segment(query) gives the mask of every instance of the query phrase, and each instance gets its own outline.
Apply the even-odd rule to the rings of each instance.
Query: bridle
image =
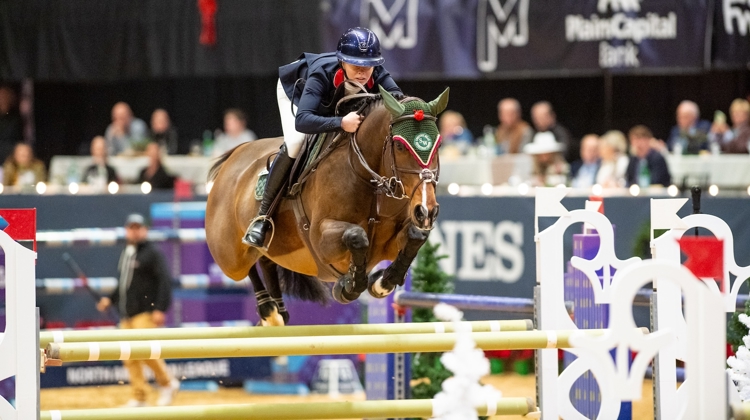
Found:
[[[376,192],[397,200],[407,199],[415,194],[420,185],[423,189],[422,200],[422,205],[426,210],[427,188],[428,183],[433,186],[433,192],[436,192],[440,171],[439,156],[434,156],[437,160],[437,167],[434,171],[425,167],[421,169],[399,168],[395,162],[395,143],[393,133],[393,126],[416,119],[414,114],[407,114],[391,119],[389,126],[388,133],[383,144],[382,157],[383,162],[389,161],[390,176],[380,174],[371,168],[365,159],[357,140],[357,133],[352,133],[350,144],[351,150],[361,165],[370,175],[370,179],[365,179],[358,171],[354,171],[360,178],[371,185]],[[401,178],[402,174],[414,174],[419,176],[419,182],[408,196],[406,193]],[[438,119],[434,116],[424,114],[423,118],[434,121]],[[418,98],[408,97],[401,100],[401,103],[413,100]],[[380,96],[372,94],[367,94],[371,97]],[[357,112],[361,112],[364,107],[363,105]],[[404,202],[403,206],[409,204]]]

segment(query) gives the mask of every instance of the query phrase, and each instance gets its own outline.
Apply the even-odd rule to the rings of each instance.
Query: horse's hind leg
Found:
[[[396,286],[403,286],[406,272],[422,246],[427,240],[430,231],[421,230],[410,224],[407,229],[405,246],[401,249],[392,264],[384,270],[378,270],[370,275],[368,283],[368,291],[373,297],[382,298],[393,292]]]
[[[277,264],[265,257],[261,257],[258,262],[264,280],[270,296],[277,305],[279,313],[283,319],[283,325],[287,325],[289,321],[289,315],[285,306],[283,299],[281,287],[277,270]]]
[[[277,304],[266,289],[255,264],[251,268],[248,274],[255,292],[257,311],[261,319],[260,323],[264,326],[284,326],[284,321],[279,312],[279,308]]]

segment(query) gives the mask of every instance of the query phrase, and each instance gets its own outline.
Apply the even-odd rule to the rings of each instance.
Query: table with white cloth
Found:
[[[210,157],[182,155],[171,155],[162,158],[162,163],[165,169],[169,174],[191,182],[195,184],[205,183],[208,172],[215,159]],[[83,172],[92,163],[91,156],[56,156],[51,159],[49,174],[49,181],[56,184],[65,185],[73,181],[80,182]],[[127,157],[123,156],[109,157],[107,163],[114,168],[121,181],[127,183],[132,183],[137,181],[141,171],[148,165],[148,157],[144,156]]]
[[[484,157],[472,156],[463,156],[455,158],[441,158],[440,184],[444,185],[455,183],[462,185],[481,185],[487,183],[495,185],[509,184],[513,185],[530,179],[533,162],[530,156],[522,154],[505,155]],[[695,155],[691,156],[668,156],[667,161],[673,182],[678,185],[707,184],[717,184],[720,188],[735,189],[746,189],[750,184],[750,155]],[[205,183],[208,172],[215,159],[210,157],[179,155],[165,156],[162,161],[168,173],[196,184]],[[55,156],[52,160],[50,168],[50,181],[57,184],[66,185],[73,179],[80,181],[81,176],[86,167],[91,164],[91,158],[86,156]],[[144,156],[132,157],[119,157],[109,157],[109,164],[113,166],[122,182],[135,182],[141,170],[147,166],[148,158]]]

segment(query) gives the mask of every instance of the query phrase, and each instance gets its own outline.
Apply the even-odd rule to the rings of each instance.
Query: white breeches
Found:
[[[287,147],[287,153],[292,158],[296,158],[299,153],[303,143],[305,135],[295,130],[295,115],[297,111],[297,106],[293,106],[294,110],[294,114],[292,111],[292,105],[283,88],[279,78],[277,85],[277,99],[281,118],[284,140]]]

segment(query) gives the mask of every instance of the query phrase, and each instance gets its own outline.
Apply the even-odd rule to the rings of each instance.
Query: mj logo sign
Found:
[[[477,12],[477,65],[480,71],[487,72],[495,71],[497,67],[498,48],[504,48],[510,46],[525,46],[528,42],[529,27],[528,18],[529,0],[483,0],[479,0]]]
[[[419,0],[392,0],[390,7],[385,6],[388,0],[361,0],[360,21],[362,26],[370,28],[379,38],[382,48],[389,50],[397,47],[403,49],[413,49],[417,43],[417,29]]]

